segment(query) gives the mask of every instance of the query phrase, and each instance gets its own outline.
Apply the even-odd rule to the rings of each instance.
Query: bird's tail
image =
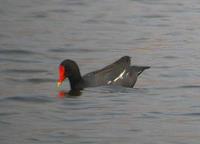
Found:
[[[131,67],[135,72],[136,70],[138,77],[145,69],[149,69],[151,67],[149,66],[131,66]]]

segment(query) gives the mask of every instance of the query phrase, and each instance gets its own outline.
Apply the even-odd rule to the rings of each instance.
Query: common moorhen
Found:
[[[61,62],[59,66],[59,79],[57,85],[58,86],[60,86],[64,80],[68,77],[70,82],[71,90],[81,90],[84,88],[88,87],[92,87],[104,85],[118,85],[126,87],[133,87],[137,81],[137,77],[146,69],[151,68],[148,66],[132,66],[130,65],[131,59],[129,56],[123,56],[118,60],[111,64],[99,70],[85,74],[86,75],[82,76],[81,75],[78,65],[72,60],[67,59]]]

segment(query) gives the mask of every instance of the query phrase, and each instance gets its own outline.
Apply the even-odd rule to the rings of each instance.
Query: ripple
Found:
[[[193,105],[195,106],[191,106],[191,108],[200,108],[200,105]]]
[[[107,112],[103,114],[106,116],[115,116],[126,115],[130,115],[128,113],[124,112]]]
[[[66,52],[70,52],[81,53],[79,52],[84,53],[88,53],[95,52],[104,51],[102,50],[94,49],[96,50],[90,49],[82,49],[68,48],[58,48],[56,49],[51,49],[48,51],[53,52],[61,53]]]
[[[93,119],[87,118],[66,118],[62,121],[69,122],[88,122],[92,120]]]
[[[131,129],[128,131],[133,132],[141,132],[143,130],[139,129]]]
[[[9,62],[22,63],[42,63],[40,61],[34,60],[23,60],[19,59],[7,58],[0,58],[0,62],[6,61]]]
[[[200,116],[200,112],[198,113],[199,112],[195,113],[187,113],[179,114],[182,116]]]
[[[152,115],[146,114],[141,114],[143,115],[136,118],[147,119],[155,119],[159,117],[157,117]]]
[[[54,10],[49,10],[49,12],[58,13],[66,13],[71,12],[71,10],[63,9],[52,9]]]
[[[0,54],[11,54],[24,55],[28,55],[37,54],[35,52],[27,50],[11,49],[2,49],[1,51],[0,49]]]
[[[19,114],[15,112],[2,112],[1,111],[0,116],[9,116]]]
[[[161,77],[169,78],[174,77],[172,78],[176,77],[176,75],[168,74],[160,74]]]
[[[19,69],[7,69],[9,70],[5,70],[1,72],[10,73],[26,73],[30,74],[35,73],[44,73],[49,72],[45,70],[31,69],[23,69],[25,70],[21,69],[23,70]]]
[[[40,78],[32,78],[25,80],[32,83],[42,83],[51,82],[55,82],[56,80],[55,79],[45,78],[46,79]]]
[[[41,12],[33,12],[30,16],[30,17],[37,18],[46,18],[48,16],[47,12],[39,11]]]
[[[159,69],[169,69],[173,67],[169,66],[154,66],[154,68]]]
[[[84,20],[83,23],[86,23],[91,24],[89,23],[93,24],[102,23],[115,24],[127,24],[127,22],[122,20],[109,20],[95,19],[96,18],[92,19]]]
[[[158,115],[163,114],[165,113],[154,111],[156,112],[152,111],[154,112],[148,112],[151,114],[155,114]]]
[[[26,139],[34,142],[40,142],[40,140],[36,138],[30,138]]]
[[[177,87],[180,88],[198,88],[199,90],[200,86],[200,85],[184,85],[182,86]]]
[[[169,17],[165,15],[145,15],[141,17],[148,18],[152,18],[150,19],[155,18],[160,18],[158,19],[163,18]]]
[[[0,38],[2,39],[3,38],[10,38],[8,35],[4,34],[0,34]]]
[[[80,0],[68,0],[70,1],[66,1],[67,6],[68,5],[75,6],[85,6],[86,4],[86,3]]]
[[[55,82],[56,80],[57,79],[45,78],[33,78],[23,79],[11,78],[7,78],[7,80],[15,82],[28,82],[37,84],[42,83]]]
[[[164,56],[163,58],[168,59],[177,59],[179,57],[175,56],[170,56],[172,55],[168,56]]]
[[[158,115],[162,115],[175,116],[200,116],[200,112],[194,113],[196,112],[192,113],[194,112],[188,113],[171,113],[165,112],[167,113],[159,112],[149,112],[149,114]]]
[[[47,103],[52,101],[47,97],[43,96],[15,96],[13,97],[9,97],[2,100],[12,101],[19,102],[23,102],[38,103]]]
[[[113,94],[119,93],[121,94],[134,93],[132,92],[137,93],[138,91],[138,93],[142,92],[146,92],[146,89],[144,88],[131,88],[120,86],[114,85],[111,85],[107,86],[102,86],[96,87],[91,89],[91,88],[86,89],[85,91],[87,91],[95,93],[99,93],[110,94],[105,96],[108,97],[113,97],[112,93]]]
[[[0,120],[0,124],[9,125],[12,123],[8,123],[10,122]]]

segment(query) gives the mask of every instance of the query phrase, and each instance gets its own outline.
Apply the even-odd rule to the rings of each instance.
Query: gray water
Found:
[[[0,9],[0,144],[7,144],[97,144],[200,144],[200,72],[200,0],[194,0],[70,0],[1,0]],[[58,66],[61,61],[66,58],[75,60],[79,65],[82,74],[96,70],[118,59],[124,55],[132,56],[132,64],[152,66],[142,74],[134,88],[112,87],[103,87],[89,88],[82,91],[81,96],[69,97],[65,94],[70,88],[67,80],[60,89],[56,88]]]

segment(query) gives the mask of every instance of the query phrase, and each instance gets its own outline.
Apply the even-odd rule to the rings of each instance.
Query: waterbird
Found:
[[[60,63],[58,73],[59,71],[59,78],[57,84],[58,87],[62,84],[65,79],[68,78],[70,83],[71,90],[74,91],[79,91],[87,87],[94,87],[106,85],[116,85],[126,87],[134,87],[138,77],[145,69],[149,69],[151,67],[149,66],[142,66],[132,65],[131,67],[131,57],[129,56],[124,56],[119,59],[113,63],[99,70],[97,70],[93,72],[88,73],[82,76],[80,72],[79,68],[76,62],[67,58]]]

